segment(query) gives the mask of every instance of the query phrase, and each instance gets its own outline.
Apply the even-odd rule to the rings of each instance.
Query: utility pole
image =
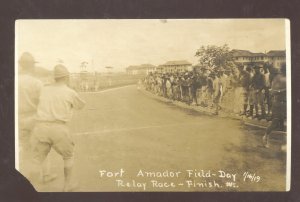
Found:
[[[111,73],[110,70],[114,68],[110,66],[106,66],[105,68],[107,69],[108,79],[108,85],[111,86],[112,84],[112,82],[110,74]]]

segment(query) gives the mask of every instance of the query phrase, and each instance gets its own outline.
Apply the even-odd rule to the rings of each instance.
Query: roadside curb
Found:
[[[146,95],[155,99],[163,102],[170,103],[181,108],[187,109],[194,110],[203,114],[210,115],[214,115],[213,112],[207,109],[198,109],[203,107],[200,107],[190,106],[182,102],[169,100],[169,99],[159,96],[147,91],[146,90],[141,88],[140,91],[141,92]]]
[[[219,112],[219,115],[215,115],[213,111],[206,108],[204,108],[200,106],[194,106],[188,105],[182,102],[169,100],[169,99],[159,96],[145,90],[146,89],[140,88],[139,91],[146,95],[155,99],[166,103],[170,103],[181,108],[193,110],[203,114],[217,116],[223,118],[229,118],[237,120],[240,120],[244,125],[257,128],[260,129],[265,129],[268,127],[269,123],[268,121],[264,120],[258,121],[258,120],[246,118],[232,113]],[[286,135],[286,132],[282,131],[273,131],[276,133]]]

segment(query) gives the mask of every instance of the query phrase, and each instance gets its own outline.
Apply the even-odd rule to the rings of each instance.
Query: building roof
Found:
[[[194,65],[192,66],[194,67],[202,67],[203,65],[199,63],[198,63]]]
[[[247,50],[243,50],[233,49],[231,52],[234,57],[257,57],[266,56],[266,54],[262,53],[253,53]]]
[[[176,61],[169,61],[163,64],[162,66],[166,66],[181,65],[191,65],[193,64],[185,60],[178,60]]]
[[[153,68],[157,67],[151,64],[142,64],[140,65],[132,65],[127,67],[126,69],[129,70],[139,70]]]
[[[262,57],[266,56],[266,54],[262,53],[252,53],[252,56],[257,57],[263,56]]]
[[[157,66],[150,64],[141,64],[139,67],[142,69],[154,68]]]
[[[267,55],[273,57],[274,56],[281,57],[285,57],[286,53],[285,54],[285,50],[272,50],[268,52]]]
[[[135,65],[131,65],[127,67],[126,70],[134,70],[139,69],[139,66]]]
[[[231,52],[234,57],[251,57],[253,53],[247,50],[243,50],[233,49]]]
[[[285,57],[285,50],[272,50],[267,53],[268,54],[260,53],[253,53],[247,50],[242,50],[234,49],[230,52],[232,53],[234,57],[252,57],[269,56],[269,57],[276,56]]]

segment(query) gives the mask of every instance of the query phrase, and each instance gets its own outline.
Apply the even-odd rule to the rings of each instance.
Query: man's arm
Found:
[[[73,108],[78,110],[82,109],[85,105],[85,101],[80,98],[78,94],[79,93],[74,92],[73,101]]]
[[[36,105],[36,106],[38,105],[41,92],[42,89],[44,85],[40,80],[36,79],[35,84],[34,88],[35,87],[36,94],[36,98],[35,96],[34,102]]]

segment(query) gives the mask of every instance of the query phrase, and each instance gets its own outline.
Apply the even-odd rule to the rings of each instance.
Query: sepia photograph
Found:
[[[290,21],[286,19],[258,19],[94,19],[80,20],[76,19],[36,20],[21,19],[15,21],[15,167],[33,186],[37,192],[284,192],[290,190],[291,167],[291,78]]]

